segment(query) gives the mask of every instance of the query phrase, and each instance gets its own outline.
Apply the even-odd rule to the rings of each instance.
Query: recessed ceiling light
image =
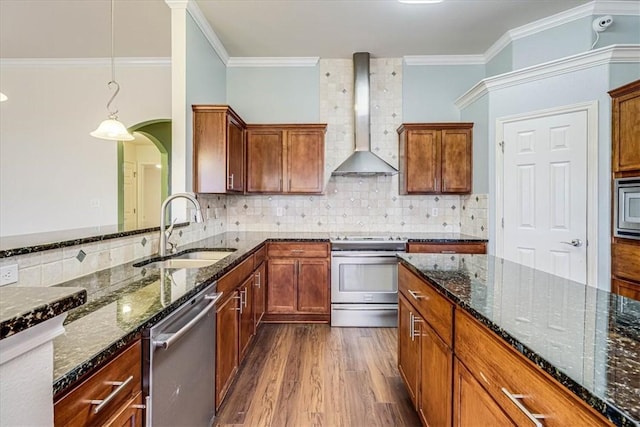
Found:
[[[398,2],[408,4],[424,4],[439,3],[443,1],[444,0],[398,0]]]

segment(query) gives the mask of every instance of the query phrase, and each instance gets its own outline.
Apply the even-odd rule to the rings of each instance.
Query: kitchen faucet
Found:
[[[172,200],[179,198],[184,198],[191,201],[194,205],[196,209],[195,222],[203,222],[203,217],[200,204],[196,198],[194,193],[176,193],[166,198],[166,200],[162,203],[160,217],[160,236],[159,255],[164,257],[166,254],[167,240],[173,229],[173,223],[171,226],[169,232],[165,231],[166,219],[165,215],[167,207]]]

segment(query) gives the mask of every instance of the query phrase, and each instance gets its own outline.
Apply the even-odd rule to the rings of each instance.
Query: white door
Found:
[[[129,161],[123,161],[123,220],[125,229],[129,230],[137,228],[137,181],[136,163]]]
[[[587,157],[588,123],[587,111],[571,112],[504,122],[503,135],[504,144],[502,193],[504,226],[502,234],[503,242],[502,257],[547,272],[583,283],[587,283]]]
[[[141,164],[139,187],[139,196],[138,209],[139,207],[138,221],[139,227],[157,227],[160,223],[160,207],[162,203],[161,196],[161,170],[154,164]]]

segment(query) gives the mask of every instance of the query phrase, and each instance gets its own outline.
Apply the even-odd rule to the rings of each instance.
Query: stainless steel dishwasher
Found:
[[[211,426],[215,417],[215,355],[216,313],[215,306],[222,293],[216,293],[215,283],[196,295],[167,317],[143,334],[143,388],[146,397],[147,411],[147,426]]]

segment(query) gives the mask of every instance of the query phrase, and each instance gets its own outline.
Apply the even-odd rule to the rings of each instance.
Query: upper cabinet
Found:
[[[247,193],[256,193],[318,194],[322,193],[324,185],[324,137],[326,129],[326,124],[298,124],[294,125],[247,125]]]
[[[245,132],[246,124],[229,106],[217,105],[193,105],[193,188],[196,193],[242,193],[245,189]]]
[[[464,194],[471,193],[472,187],[472,131],[473,123],[418,123],[414,124],[403,124],[398,128],[400,161],[399,168],[399,176],[400,194]]]
[[[612,156],[613,154],[612,168],[613,172],[634,172],[637,174],[640,170],[640,79],[619,88],[608,92],[612,98]]]

